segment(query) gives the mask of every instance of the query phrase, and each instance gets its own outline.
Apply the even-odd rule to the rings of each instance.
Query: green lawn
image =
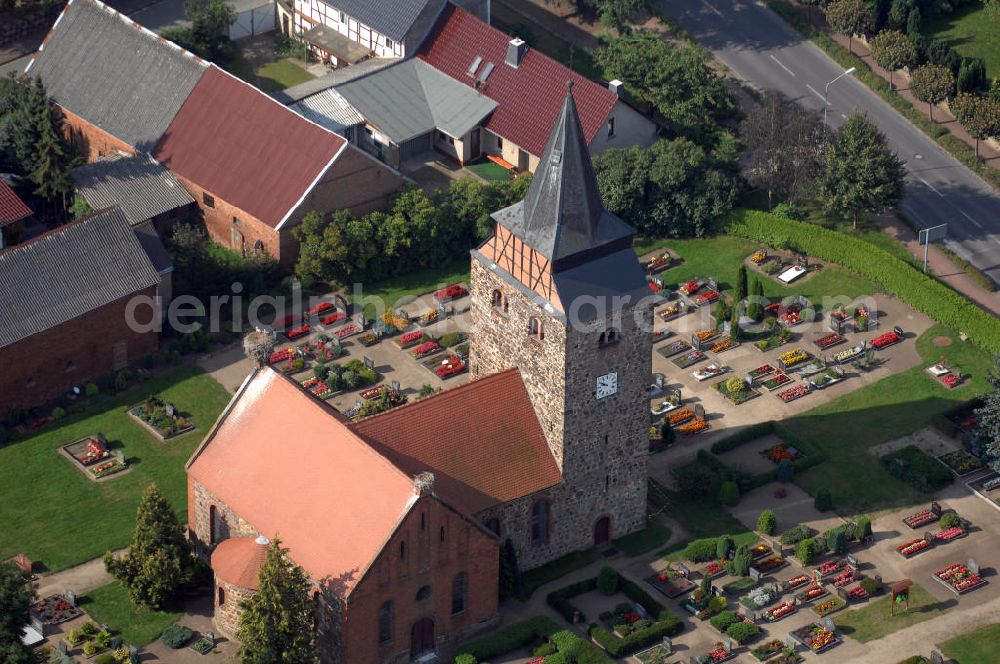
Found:
[[[868,453],[868,448],[928,426],[936,415],[990,388],[985,376],[992,363],[989,355],[977,347],[959,340],[956,333],[936,324],[916,340],[917,348],[925,364],[888,377],[784,421],[783,425],[812,447],[824,452],[826,462],[795,476],[795,482],[814,495],[819,488],[826,487],[832,492],[838,512],[860,512],[879,506],[910,504],[927,499],[918,491],[888,475],[881,467],[877,459]],[[974,376],[965,385],[950,391],[928,377],[923,370],[925,366],[937,361],[945,354],[949,362]],[[937,336],[950,336],[954,345],[944,349],[933,346],[932,339]]]
[[[184,614],[180,611],[158,611],[143,607],[133,605],[123,587],[116,581],[110,584],[89,591],[79,599],[79,604],[96,623],[109,625],[113,633],[120,634],[123,642],[141,647],[157,639],[165,628],[176,621]]]
[[[301,83],[311,80],[316,77],[291,60],[286,59],[264,64],[255,70],[250,61],[240,55],[225,65],[227,70],[231,73],[267,93],[276,92]]]
[[[144,489],[155,481],[185,522],[187,503],[185,463],[231,397],[215,380],[195,366],[185,366],[141,385],[124,394],[91,406],[87,411],[46,427],[31,437],[0,448],[0,465],[5,479],[0,484],[0,560],[22,551],[51,570],[63,569],[100,556],[107,550],[127,545],[134,527],[135,510]],[[60,446],[95,433],[103,433],[113,447],[121,445],[132,469],[122,476],[99,483],[91,481],[57,451]],[[126,407],[141,401],[151,394],[159,394],[193,419],[197,430],[161,443],[126,415]]]
[[[977,2],[959,8],[954,12],[923,21],[922,32],[931,38],[942,39],[951,45],[962,56],[983,58],[986,63],[988,77],[993,78],[1000,76],[1000,13],[991,13],[986,11],[981,3]]]
[[[663,546],[670,539],[671,529],[655,520],[649,522],[646,528],[613,541],[614,545],[627,557],[634,557],[648,552]]]
[[[389,309],[404,306],[415,297],[458,282],[468,282],[470,275],[470,259],[466,253],[463,256],[450,263],[438,267],[414,271],[384,280],[364,285],[363,293],[365,314],[370,317],[374,316],[377,310],[377,302]],[[353,293],[347,293],[348,297],[353,297]],[[415,315],[420,312],[407,312]]]
[[[512,175],[511,171],[487,159],[483,159],[473,163],[465,165],[465,169],[486,180],[491,182],[496,181],[503,181],[510,180]]]
[[[869,602],[864,608],[840,612],[834,616],[834,621],[841,632],[854,640],[864,643],[878,639],[899,630],[944,614],[947,609],[944,603],[938,602],[925,590],[920,586],[915,584],[910,589],[910,608],[907,612],[900,604],[894,617],[890,615],[890,599],[888,595],[878,600]],[[981,660],[974,660],[979,664]]]
[[[943,654],[958,664],[1000,664],[1000,651],[997,647],[997,643],[1000,643],[1000,623],[981,627],[952,638],[940,644],[939,647]]]

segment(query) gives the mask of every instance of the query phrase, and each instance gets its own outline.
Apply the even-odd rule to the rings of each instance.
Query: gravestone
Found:
[[[755,583],[759,581],[761,574],[760,570],[754,567],[750,567],[749,572],[750,577]]]
[[[714,277],[708,277],[706,280],[706,286],[711,290],[718,290],[718,283]]]
[[[696,404],[694,408],[694,412],[696,417],[700,419],[705,419],[705,412],[704,407],[700,404]]]
[[[785,642],[786,647],[795,650],[798,644],[797,640],[789,634]]]
[[[823,626],[828,630],[835,633],[836,626],[832,618],[827,617],[823,619]]]
[[[115,459],[124,466],[125,463],[125,458],[123,450],[122,451],[120,448],[113,451]]]
[[[634,604],[636,614],[642,619],[646,619],[649,615],[645,608],[639,603]]]
[[[170,417],[175,416],[175,406],[171,403],[165,403],[165,408],[166,414]]]
[[[205,634],[205,638],[209,640],[213,646],[213,648],[216,642],[216,638],[214,634],[215,633],[210,631]]]
[[[657,388],[661,389],[664,387],[665,377],[662,373],[655,373],[655,384]]]
[[[447,314],[447,308],[444,302],[439,302],[438,307],[439,314],[440,314],[442,318],[446,316]]]
[[[682,561],[676,564],[676,568],[679,574],[686,578],[690,575],[690,570]]]
[[[723,646],[724,650],[728,653],[732,653],[732,643],[731,639],[728,638],[723,641]]]
[[[31,627],[37,631],[40,634],[44,636],[45,632],[45,626],[41,619],[36,615],[30,615],[30,621]]]
[[[58,651],[63,654],[67,654],[68,650],[68,643],[64,640],[60,639],[57,645]]]
[[[375,368],[375,364],[372,358],[371,358],[367,356],[363,356],[363,361],[365,366],[370,369],[374,369]]]
[[[662,279],[655,277],[650,277],[649,282],[654,285],[659,289],[662,290],[663,287],[663,283]]]
[[[65,588],[63,594],[68,603],[75,607],[76,605],[76,597],[74,591],[68,588]]]
[[[363,404],[363,402],[361,399],[357,399],[359,400],[356,400],[355,407],[356,409],[360,409]]]
[[[668,654],[672,652],[672,642],[669,636],[664,636],[662,640],[662,645],[668,652]]]
[[[846,558],[848,565],[849,565],[855,568],[859,568],[859,562],[853,554],[848,554]]]
[[[977,561],[973,558],[969,558],[966,566],[971,573],[978,576],[980,572],[980,568]]]
[[[390,382],[390,390],[394,392],[399,392],[400,390],[400,385],[399,381],[395,380],[394,380]]]
[[[366,326],[366,320],[363,312],[354,317],[354,322],[360,329],[364,330]]]
[[[130,664],[140,664],[140,659],[139,655],[138,648],[133,645],[129,645],[129,656]]]

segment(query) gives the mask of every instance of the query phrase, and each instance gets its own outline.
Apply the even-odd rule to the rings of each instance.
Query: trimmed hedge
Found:
[[[975,343],[991,353],[1000,354],[1000,320],[939,281],[922,273],[905,261],[861,239],[812,224],[790,220],[760,211],[741,209],[731,212],[726,223],[727,232],[772,246],[788,245],[821,259],[836,263],[881,285],[887,292],[932,318],[948,326],[966,333]]]
[[[887,454],[881,458],[881,463],[891,475],[921,491],[931,493],[938,491],[950,485],[954,479],[952,472],[942,464],[919,448],[912,444],[903,448]]]
[[[765,436],[774,433],[776,423],[772,420],[762,422],[751,425],[735,433],[718,440],[711,445],[711,452],[715,454],[720,454],[735,449],[744,444]]]
[[[655,616],[656,622],[645,629],[634,632],[624,639],[619,638],[599,625],[592,624],[588,634],[614,658],[619,658],[660,641],[665,636],[673,636],[681,632],[684,626],[680,619],[671,611],[658,602],[641,587],[623,576],[619,575],[619,589],[632,601],[643,606],[651,616]]]
[[[598,648],[570,631],[562,628],[553,620],[545,616],[538,616],[505,627],[492,634],[461,645],[455,655],[455,664],[473,664],[498,657],[515,649],[529,644],[536,639],[549,639],[555,643],[559,652],[546,658],[546,662],[558,664],[576,662],[576,664],[614,664],[611,660]]]
[[[593,590],[597,589],[599,580],[595,577],[572,584],[550,593],[546,597],[546,602],[568,622],[573,623],[574,617],[578,610],[570,601],[571,598]],[[585,616],[580,612],[581,617],[585,620]]]
[[[713,537],[695,540],[688,543],[684,550],[684,557],[693,562],[705,562],[715,559],[718,539]]]

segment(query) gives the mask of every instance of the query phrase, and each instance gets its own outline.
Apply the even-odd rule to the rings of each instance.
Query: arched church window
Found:
[[[530,317],[528,323],[528,335],[540,340],[544,340],[544,327],[542,321],[536,317]]]
[[[547,541],[549,533],[550,523],[550,506],[547,500],[542,499],[535,502],[532,507],[531,516],[531,537],[533,542],[540,543]]]

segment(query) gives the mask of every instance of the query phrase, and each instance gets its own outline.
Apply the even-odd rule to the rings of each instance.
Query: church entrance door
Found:
[[[432,619],[428,618],[422,618],[413,624],[411,631],[411,639],[410,654],[411,658],[415,659],[435,649],[434,624]]]
[[[610,539],[610,518],[607,516],[602,516],[596,523],[594,529],[594,544],[599,545],[607,543]]]

